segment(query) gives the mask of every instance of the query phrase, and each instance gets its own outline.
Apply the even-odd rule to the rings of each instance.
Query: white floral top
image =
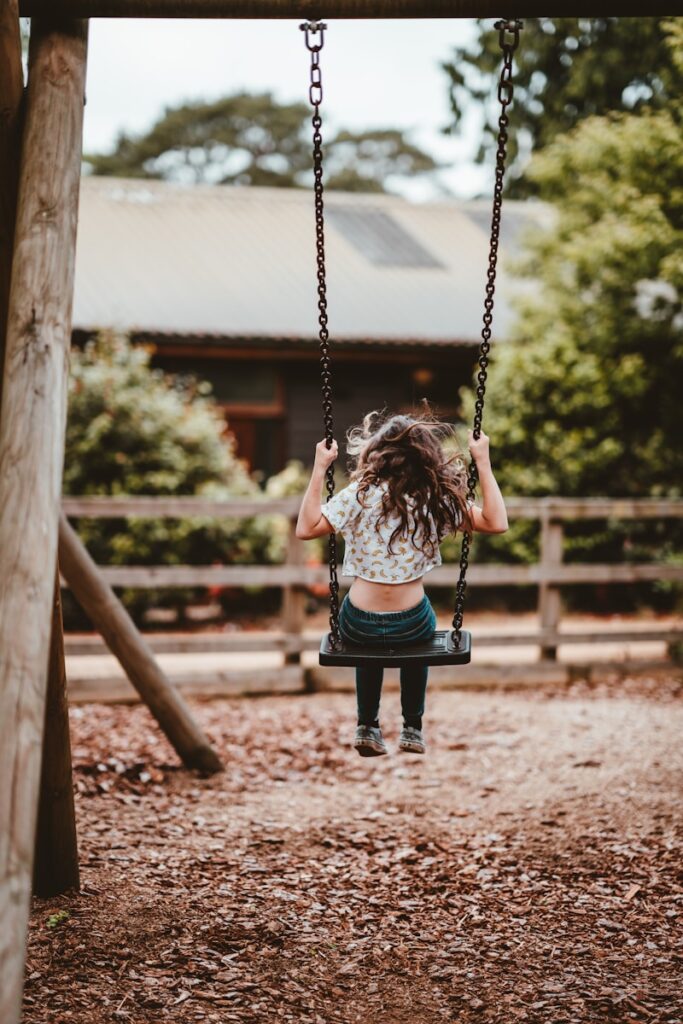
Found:
[[[363,505],[358,501],[358,482],[353,482],[321,506],[322,513],[334,529],[343,535],[345,542],[345,552],[342,575],[356,577],[375,582],[394,584],[409,582],[442,563],[435,526],[432,522],[432,535],[435,545],[434,554],[431,558],[414,546],[410,537],[406,539],[399,537],[393,543],[393,553],[389,552],[389,542],[393,532],[400,521],[398,517],[392,517],[377,528],[377,519],[386,485],[373,485],[363,496]]]

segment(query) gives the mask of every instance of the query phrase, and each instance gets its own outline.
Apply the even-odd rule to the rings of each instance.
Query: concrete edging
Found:
[[[544,661],[531,664],[508,665],[471,665],[458,668],[431,668],[430,673],[430,687],[434,689],[528,689],[549,685],[561,688],[582,680],[591,683],[635,676],[680,673],[683,679],[683,668],[666,661],[643,660],[584,664]],[[293,666],[270,669],[181,674],[172,676],[170,681],[187,697],[202,699],[246,697],[266,695],[291,695],[322,692],[354,692],[354,677],[352,669]],[[68,695],[70,704],[95,703],[138,703],[139,697],[129,682],[120,676],[72,680],[69,684]],[[387,670],[386,687],[391,690],[398,687],[398,670]]]

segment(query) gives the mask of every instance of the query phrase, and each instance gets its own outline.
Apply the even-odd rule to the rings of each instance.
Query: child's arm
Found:
[[[338,452],[337,442],[333,441],[329,450],[324,440],[317,444],[314,464],[310,480],[302,501],[295,531],[297,538],[307,540],[335,532],[333,528],[321,511],[321,493],[326,471],[329,465],[336,459]]]
[[[478,440],[473,440],[473,433],[470,429],[468,433],[468,446],[471,454],[476,463],[482,499],[482,507],[474,505],[471,510],[474,531],[492,534],[505,532],[508,528],[508,521],[506,508],[500,489],[492,471],[489,454],[489,437],[482,432]]]

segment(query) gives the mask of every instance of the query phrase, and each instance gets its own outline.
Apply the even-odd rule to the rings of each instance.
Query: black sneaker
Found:
[[[399,741],[399,751],[408,752],[419,754],[424,754],[426,750],[426,745],[421,730],[411,726],[404,725],[400,734]]]
[[[354,747],[362,757],[370,757],[383,755],[388,753],[386,745],[382,737],[380,728],[374,726],[362,725],[358,725],[355,734]]]

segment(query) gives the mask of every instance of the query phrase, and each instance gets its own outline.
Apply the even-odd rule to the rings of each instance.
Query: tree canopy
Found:
[[[112,154],[88,154],[85,159],[94,174],[162,179],[180,182],[295,187],[306,184],[311,169],[311,109],[304,103],[283,104],[276,102],[269,92],[256,95],[241,93],[210,102],[189,103],[167,109],[147,133],[137,136],[121,133]],[[391,184],[391,177],[411,177],[433,173],[439,167],[434,159],[409,141],[399,129],[377,129],[356,133],[341,129],[325,143],[326,188],[353,191],[385,191]]]
[[[587,118],[534,155],[526,174],[542,197],[554,205],[555,226],[528,239],[525,257],[518,268],[534,285],[519,292],[517,319],[509,341],[494,347],[488,387],[486,425],[493,438],[495,465],[503,487],[513,494],[576,496],[604,495],[639,497],[680,496],[683,477],[683,451],[678,441],[683,431],[683,134],[678,106],[672,100],[664,106]],[[623,526],[597,530],[593,524],[579,524],[567,532],[574,537],[574,550],[582,556],[636,558],[654,545],[661,557],[672,557],[681,529],[673,524]],[[683,26],[680,21],[669,26],[670,67],[683,78]],[[515,522],[507,540],[508,552],[523,557],[531,551],[529,529]],[[471,419],[472,395],[465,395],[466,417]]]
[[[530,152],[543,147],[586,117],[620,111],[661,108],[676,95],[676,74],[671,48],[667,42],[667,18],[590,17],[526,19],[515,58],[514,77],[515,86],[514,101],[509,112],[511,127],[510,155],[520,157],[510,169],[510,194],[522,194],[534,186],[522,176]],[[495,100],[501,58],[497,33],[490,20],[477,19],[477,36],[471,45],[456,48],[452,59],[442,66],[448,75],[453,122],[448,131],[457,130],[471,101],[484,105],[485,114],[484,135],[476,160],[489,159],[497,128],[498,109]]]
[[[505,480],[519,492],[530,494],[611,494],[635,496],[679,493],[683,473],[683,454],[674,442],[683,429],[682,387],[683,383],[683,149],[680,126],[667,110],[635,116],[617,114],[587,120],[538,154],[527,171],[544,196],[555,204],[556,226],[531,240],[525,270],[541,287],[518,301],[519,314],[510,343],[498,347],[491,373],[489,414],[495,430]]]

